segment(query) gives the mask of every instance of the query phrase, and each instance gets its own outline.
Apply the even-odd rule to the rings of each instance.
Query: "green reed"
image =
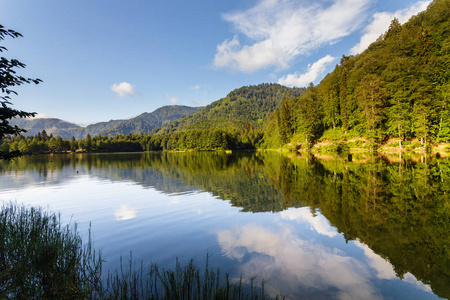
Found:
[[[20,206],[11,203],[2,206],[0,213],[0,298],[42,299],[47,298],[84,298],[89,296],[99,288],[101,271],[101,254],[93,249],[90,234],[87,245],[83,245],[82,239],[78,233],[76,224],[63,226],[61,224],[59,215],[48,213],[39,208]]]
[[[75,224],[62,226],[60,216],[37,208],[10,203],[2,205],[0,213],[0,299],[168,299],[192,300],[203,299],[268,299],[264,291],[265,282],[261,281],[260,285],[256,286],[254,279],[250,279],[250,287],[244,283],[242,275],[236,282],[231,280],[227,274],[222,278],[219,269],[214,269],[209,266],[209,256],[207,255],[205,268],[203,269],[196,265],[192,259],[183,267],[177,258],[174,271],[153,264],[149,267],[145,267],[142,261],[136,266],[131,253],[127,264],[121,258],[119,268],[102,277],[102,253],[94,249],[90,231],[88,241],[84,244]]]

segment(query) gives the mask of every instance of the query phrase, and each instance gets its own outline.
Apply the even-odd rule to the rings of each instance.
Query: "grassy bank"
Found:
[[[27,207],[15,204],[2,204],[0,215],[0,299],[7,299],[268,299],[264,292],[264,281],[259,284],[252,281],[247,285],[243,283],[242,277],[236,281],[231,280],[227,274],[221,276],[220,271],[209,266],[207,256],[205,268],[201,268],[192,260],[183,267],[177,260],[174,269],[167,269],[154,265],[147,267],[142,264],[136,265],[132,256],[125,262],[121,259],[120,268],[102,275],[102,257],[100,252],[94,249],[90,233],[88,240],[84,242],[77,230],[76,224],[63,226],[58,215],[45,211],[40,208]]]

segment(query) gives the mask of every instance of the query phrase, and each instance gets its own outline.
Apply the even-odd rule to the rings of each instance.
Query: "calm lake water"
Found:
[[[200,265],[204,264],[208,252],[210,265],[237,278],[242,274],[246,283],[253,279],[266,281],[266,292],[285,295],[287,299],[429,299],[450,298],[450,161],[443,159],[429,159],[422,162],[407,160],[401,163],[355,156],[352,163],[338,157],[315,158],[266,152],[235,153],[161,153],[87,154],[24,157],[11,162],[0,162],[0,202],[13,201],[46,208],[61,213],[62,222],[77,222],[81,233],[86,237],[90,222],[96,248],[102,249],[107,269],[118,267],[120,255],[128,259],[131,250],[135,260],[149,264],[153,262],[169,268],[175,265],[175,257],[185,264],[191,257]]]

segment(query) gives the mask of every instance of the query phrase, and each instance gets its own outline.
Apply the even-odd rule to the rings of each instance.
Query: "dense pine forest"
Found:
[[[201,150],[228,149],[287,148],[292,150],[309,149],[323,142],[333,145],[329,150],[344,150],[361,145],[367,150],[373,150],[388,142],[398,148],[430,150],[431,145],[450,141],[450,0],[434,0],[427,10],[413,17],[402,26],[397,19],[393,20],[387,32],[362,53],[355,56],[342,56],[340,63],[316,87],[312,84],[307,88],[289,88],[276,84],[264,84],[239,88],[231,92],[224,98],[188,115],[177,115],[176,119],[153,129],[152,134],[143,134],[140,130],[148,124],[124,122],[109,129],[102,134],[88,135],[82,139],[48,136],[44,131],[29,137],[16,136],[3,139],[0,150],[5,153],[14,150],[31,153],[75,151],[95,152],[196,149]],[[128,134],[121,134],[126,126]]]

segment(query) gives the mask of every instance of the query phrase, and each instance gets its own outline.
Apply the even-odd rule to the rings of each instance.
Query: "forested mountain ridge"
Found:
[[[169,122],[177,120],[185,116],[191,115],[203,107],[194,107],[175,105],[171,106],[165,106],[157,109],[151,113],[144,113],[134,118],[127,120],[125,120],[101,132],[100,135],[111,136],[115,136],[119,134],[132,134],[149,133],[156,128],[160,127]]]
[[[11,120],[11,125],[28,130],[24,135],[29,136],[36,135],[45,129],[48,134],[52,134],[55,136],[59,135],[66,138],[71,138],[71,136],[79,136],[78,132],[83,132],[84,128],[78,125],[55,118],[16,118]],[[73,134],[69,136],[70,132]]]
[[[333,72],[329,74],[315,87],[311,85],[302,97],[293,97],[271,116],[265,130],[264,139],[267,147],[276,147],[289,143],[307,147],[323,138],[341,140],[352,137],[364,137],[373,144],[379,143],[389,138],[397,138],[400,144],[404,140],[419,139],[424,147],[428,147],[429,142],[450,141],[450,0],[435,0],[429,6],[427,10],[413,17],[402,26],[397,19],[393,20],[387,32],[360,54],[355,56],[344,56]]]
[[[208,105],[194,114],[186,116],[174,122],[169,123],[161,128],[158,133],[168,133],[176,131],[197,129],[202,130],[209,129],[234,130],[241,131],[247,124],[255,128],[262,128],[268,117],[281,103],[284,96],[289,95],[295,97],[302,95],[306,89],[302,88],[289,88],[278,84],[264,83],[253,86],[244,86],[230,92],[227,96]]]
[[[151,113],[145,113],[133,118],[125,120],[111,120],[107,122],[101,122],[89,125],[84,127],[55,118],[45,118],[23,119],[19,118],[11,120],[11,124],[27,130],[26,136],[36,135],[44,129],[49,135],[60,136],[65,139],[69,139],[73,136],[77,139],[84,139],[88,134],[92,136],[98,135],[107,136],[114,136],[119,134],[126,135],[128,134],[149,133],[155,128],[159,127],[168,122],[176,120],[186,115],[194,113],[202,107],[193,107],[177,105],[160,107]]]

